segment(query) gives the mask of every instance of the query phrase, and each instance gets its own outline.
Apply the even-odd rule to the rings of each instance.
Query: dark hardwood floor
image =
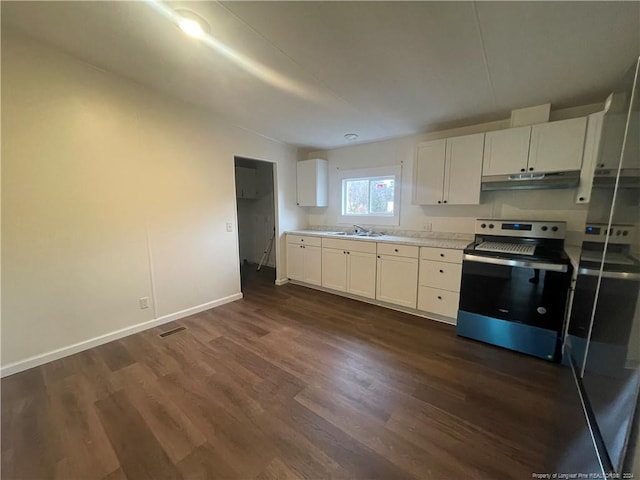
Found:
[[[530,479],[533,472],[553,471],[544,463],[553,434],[554,391],[560,368],[546,362],[457,337],[451,326],[293,285],[274,287],[269,268],[246,277],[245,299],[2,379],[2,479],[216,479],[306,479],[335,478],[382,479]],[[187,329],[161,339],[159,334],[181,325]]]

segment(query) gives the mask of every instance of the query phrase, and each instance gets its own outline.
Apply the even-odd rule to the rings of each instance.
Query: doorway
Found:
[[[276,278],[276,215],[274,163],[264,161],[234,156],[238,235],[241,282],[241,289],[243,293],[257,282],[274,282]]]

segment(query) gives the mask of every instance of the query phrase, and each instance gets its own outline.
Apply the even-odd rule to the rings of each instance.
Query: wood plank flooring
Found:
[[[273,286],[268,268],[247,277],[245,299],[2,379],[2,479],[308,479],[331,478],[385,479],[530,479],[533,472],[553,471],[545,464],[553,433],[555,390],[560,367],[537,359],[456,337],[454,327],[293,285]],[[162,339],[158,334],[182,326],[187,329]]]

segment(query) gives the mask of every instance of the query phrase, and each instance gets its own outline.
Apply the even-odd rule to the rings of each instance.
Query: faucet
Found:
[[[354,224],[354,230],[356,235],[362,234],[363,235],[369,234],[373,233],[373,231],[363,227],[359,225]]]

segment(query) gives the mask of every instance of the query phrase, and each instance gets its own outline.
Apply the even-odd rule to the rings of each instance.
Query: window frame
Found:
[[[399,225],[400,212],[401,184],[401,177],[402,169],[400,165],[391,166],[340,171],[339,178],[340,199],[339,216],[339,224],[352,224],[363,223],[367,225],[394,226]],[[345,214],[346,198],[346,181],[353,180],[373,180],[386,178],[393,177],[394,181],[394,206],[392,215],[384,214]]]

